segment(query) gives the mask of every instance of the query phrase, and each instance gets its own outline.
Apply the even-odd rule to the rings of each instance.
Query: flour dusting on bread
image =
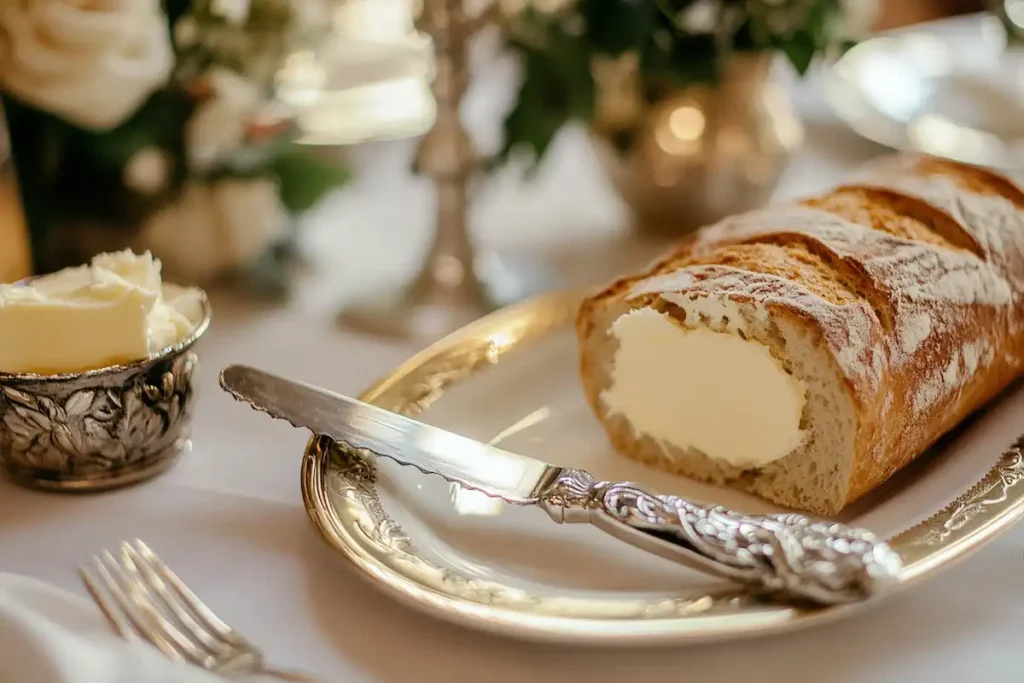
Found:
[[[932,328],[932,315],[926,310],[902,316],[898,329],[898,339],[904,356],[908,356],[918,349],[931,332]]]
[[[698,479],[738,487],[795,508],[832,514],[884,481],[1009,384],[1024,368],[1024,190],[988,170],[901,155],[864,174],[862,183],[847,183],[824,195],[728,218],[704,229],[641,274],[618,281],[583,304],[578,319],[582,375],[587,396],[617,448],[624,454]],[[617,317],[639,307],[650,307],[678,318],[685,328],[742,324],[751,341],[769,346],[772,355],[808,388],[802,424],[808,439],[786,456],[755,468],[732,468],[691,448],[654,443],[630,430],[626,415],[609,416],[600,398],[615,362],[616,343],[606,332]],[[708,311],[730,311],[713,322]]]
[[[767,307],[784,305],[799,310],[814,319],[820,321],[824,340],[834,350],[846,376],[852,381],[867,381],[875,385],[880,378],[881,366],[873,359],[872,348],[880,339],[876,321],[868,308],[862,305],[838,306],[830,303],[796,282],[772,275],[741,270],[725,266],[695,266],[639,282],[626,295],[626,299],[635,299],[648,294],[663,294],[684,291],[705,296],[712,294],[738,301],[757,302],[759,311],[768,311]]]

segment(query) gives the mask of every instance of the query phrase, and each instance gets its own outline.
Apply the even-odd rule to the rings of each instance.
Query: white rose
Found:
[[[225,246],[225,252],[229,254],[234,264],[239,265],[250,263],[259,256],[271,245],[285,235],[289,218],[280,200],[278,186],[273,180],[265,178],[240,180],[223,180],[214,185],[214,196],[220,212],[221,232]]]
[[[222,270],[224,262],[222,250],[219,245],[218,215],[209,189],[202,185],[190,183],[184,187],[177,201],[166,206],[153,214],[142,228],[141,235],[142,247],[148,249],[163,262],[166,273],[182,281],[199,282]]]
[[[718,26],[724,9],[720,0],[697,0],[680,13],[678,20],[680,25],[688,32],[698,34],[713,33]]]
[[[83,127],[100,130],[115,127],[136,111],[147,97],[166,82],[174,61],[167,24],[158,0],[1,0],[0,10],[0,82],[11,93],[31,104]]]
[[[200,282],[235,268],[248,265],[285,234],[288,217],[280,202],[276,183],[268,179],[227,179],[209,183],[189,182],[178,201],[155,213],[144,226],[141,235],[142,247],[150,250],[162,261],[167,272],[182,280]]]
[[[150,145],[141,149],[130,157],[123,171],[123,182],[129,188],[141,194],[148,195],[159,193],[167,187],[170,173],[171,161],[166,152]]]
[[[241,26],[245,24],[249,17],[251,9],[250,4],[250,0],[214,0],[212,7],[212,13],[224,19],[229,23],[236,26]]]
[[[879,0],[840,0],[839,7],[843,18],[845,34],[853,39],[859,39],[869,34],[880,15],[880,5]]]
[[[352,0],[345,3],[336,3],[332,0],[293,0],[291,4],[292,14],[290,28],[300,33],[308,31],[330,30],[334,24],[332,14],[341,12],[343,7],[353,4]],[[383,22],[401,23],[400,35],[412,30],[412,12],[407,6],[407,0],[400,0],[396,7],[388,7],[379,0],[373,0],[377,5],[378,15],[376,21],[378,30]]]
[[[194,17],[187,15],[178,19],[173,28],[173,37],[174,43],[179,49],[190,48],[197,44],[199,36],[199,27]]]
[[[201,173],[209,170],[244,143],[248,122],[263,100],[262,93],[252,82],[233,72],[223,69],[214,69],[207,75],[212,93],[211,97],[200,104],[185,126],[186,147],[190,168]]]

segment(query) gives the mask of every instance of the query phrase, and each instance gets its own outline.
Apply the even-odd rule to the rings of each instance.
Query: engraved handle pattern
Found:
[[[795,512],[763,516],[738,514],[719,506],[699,506],[675,496],[652,494],[628,482],[598,482],[584,470],[564,469],[541,493],[541,506],[558,522],[591,522],[611,534],[630,543],[745,584],[757,586],[774,595],[826,604],[846,603],[866,599],[898,578],[901,562],[898,555],[869,531],[826,521],[816,521]]]

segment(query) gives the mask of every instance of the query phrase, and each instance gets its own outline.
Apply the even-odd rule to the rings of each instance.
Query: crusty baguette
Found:
[[[694,478],[740,489],[792,508],[832,515],[886,480],[1019,377],[1024,367],[1024,191],[1011,180],[989,171],[943,161],[900,155],[872,165],[855,181],[817,197],[736,216],[699,231],[643,273],[619,279],[582,303],[577,322],[584,393],[616,448],[625,455]],[[677,448],[641,433],[603,402],[618,344],[609,328],[623,313],[648,306],[690,326],[704,325],[721,332],[722,320],[686,320],[686,310],[658,296],[671,292],[675,301],[715,297],[729,301],[748,324],[748,332],[808,388],[801,424],[809,438],[786,456],[757,468],[739,468],[690,448]]]

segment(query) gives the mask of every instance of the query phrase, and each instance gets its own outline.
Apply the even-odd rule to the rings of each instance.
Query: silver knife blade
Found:
[[[717,506],[700,505],[672,495],[658,495],[633,483],[599,481],[582,469],[557,467],[466,438],[339,394],[235,364],[221,371],[221,387],[256,409],[347,444],[371,451],[517,505],[536,504],[558,523],[590,523],[622,541],[698,569],[754,586],[767,593],[831,604],[861,600],[898,581],[902,559],[869,531],[829,521],[814,521],[800,514],[745,515]]]
[[[359,448],[364,448],[430,474],[436,474],[450,481],[518,505],[536,504],[542,486],[562,470],[538,460],[506,451],[363,402],[310,385],[282,378],[254,368],[232,364],[223,369],[220,376],[220,385],[237,399],[249,403],[251,407],[287,421],[293,425]]]

